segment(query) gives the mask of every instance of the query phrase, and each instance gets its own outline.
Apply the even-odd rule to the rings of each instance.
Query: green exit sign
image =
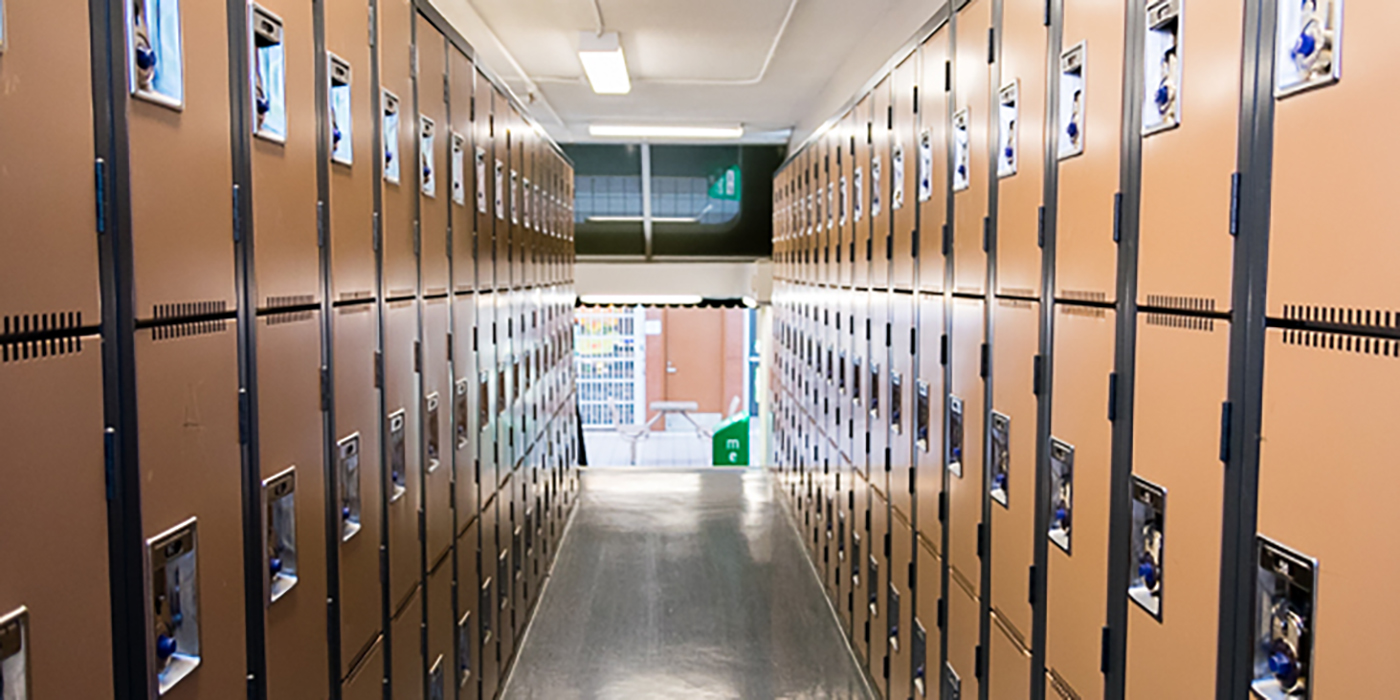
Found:
[[[739,201],[741,190],[741,178],[739,166],[735,165],[714,177],[709,190],[709,197],[716,200]]]

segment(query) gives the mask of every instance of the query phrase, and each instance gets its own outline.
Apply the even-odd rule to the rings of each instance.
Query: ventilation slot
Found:
[[[1173,314],[1145,312],[1144,315],[1146,323],[1150,325],[1189,330],[1208,331],[1214,331],[1215,319]]]
[[[222,318],[227,312],[228,303],[224,301],[206,301],[155,305],[155,319],[159,321],[170,319],[192,319],[165,325],[155,326],[152,330],[154,340],[161,341],[222,332],[227,328],[228,318]]]
[[[1148,295],[1145,306],[1153,308],[1171,309],[1189,312],[1206,313],[1212,313],[1216,311],[1215,299],[1199,297],[1188,297],[1161,295]]]
[[[1066,305],[1059,305],[1058,308],[1060,313],[1064,315],[1088,317],[1093,318],[1105,318],[1107,312],[1103,308]]]
[[[369,290],[363,290],[359,291],[343,292],[338,296],[338,301],[343,302],[349,302],[365,300],[373,297],[373,292]]]
[[[1284,319],[1288,320],[1344,326],[1348,326],[1360,330],[1374,331],[1378,330],[1395,331],[1400,323],[1400,312],[1385,310],[1294,305],[1284,305]]]
[[[1319,349],[1396,358],[1400,356],[1400,342],[1392,339],[1377,338],[1310,330],[1284,329],[1284,344],[1310,347]]]
[[[1100,292],[1073,290],[1063,290],[1058,297],[1062,300],[1091,303],[1107,303],[1107,296],[1105,292]]]
[[[265,303],[265,309],[274,309],[312,305],[316,303],[314,295],[293,295],[291,296],[271,296],[266,298]]]
[[[280,312],[267,314],[263,317],[264,325],[269,326],[281,325],[302,322],[310,320],[314,318],[315,313],[310,310],[302,310],[298,311]]]
[[[76,353],[82,350],[82,339],[72,334],[82,327],[82,316],[80,311],[70,311],[6,316],[0,322],[0,362],[14,362],[47,358]]]
[[[1008,308],[1029,309],[1033,308],[1033,302],[1027,300],[1000,298],[998,300],[998,305],[1002,307]]]

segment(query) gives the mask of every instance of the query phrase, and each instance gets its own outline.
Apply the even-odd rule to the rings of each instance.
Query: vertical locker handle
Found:
[[[936,621],[938,629],[944,629],[947,615],[946,610],[946,598],[939,598],[937,605]]]
[[[987,60],[988,64],[994,64],[996,59],[996,44],[995,27],[989,27],[988,32],[988,43]]]
[[[96,233],[105,235],[106,229],[106,176],[105,159],[97,158],[94,165],[95,208],[96,222]]]
[[[1040,354],[1033,357],[1033,376],[1032,380],[1033,384],[1032,389],[1034,395],[1039,396],[1042,394],[1043,384],[1043,358]]]
[[[1111,668],[1110,657],[1111,637],[1111,628],[1107,626],[1103,626],[1101,634],[1101,658],[1100,669],[1102,674],[1108,674]]]
[[[991,221],[990,216],[984,216],[982,230],[982,251],[985,253],[990,252],[991,232]]]
[[[952,251],[953,239],[952,230],[950,224],[946,223],[942,226],[942,251],[944,256],[950,255]]]
[[[1108,390],[1109,394],[1108,399],[1107,417],[1110,422],[1116,421],[1118,410],[1118,374],[1115,372],[1109,374],[1108,380]]]
[[[952,87],[952,62],[949,60],[945,60],[945,92],[950,92]]]
[[[1238,235],[1240,212],[1240,193],[1242,182],[1242,176],[1240,172],[1236,172],[1231,175],[1231,194],[1230,207],[1229,230],[1230,235],[1234,236]]]
[[[116,497],[116,433],[114,428],[108,427],[104,431],[104,470],[107,501],[114,501]]]
[[[949,343],[949,339],[946,333],[940,337],[940,365],[946,366],[948,363]]]
[[[981,343],[980,353],[979,377],[985,380],[989,374],[990,357],[989,344],[985,343]]]
[[[985,558],[986,552],[986,528],[985,523],[978,522],[976,533],[976,549],[978,558],[981,559]]]
[[[236,244],[241,242],[242,234],[241,189],[239,184],[234,184],[232,188],[232,218],[233,240]]]
[[[1114,194],[1113,227],[1113,239],[1115,243],[1121,242],[1122,214],[1123,194],[1120,192]]]
[[[1228,401],[1222,403],[1220,426],[1219,458],[1222,463],[1229,464],[1231,454],[1230,447],[1230,441],[1232,426],[1232,403]]]
[[[1028,586],[1028,603],[1033,606],[1037,604],[1037,566],[1031,565],[1028,569],[1028,575],[1029,579]]]
[[[917,330],[912,328],[910,330],[910,355],[913,356],[917,354]]]

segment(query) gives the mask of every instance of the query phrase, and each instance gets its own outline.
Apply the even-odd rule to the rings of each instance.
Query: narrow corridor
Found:
[[[873,697],[849,650],[820,585],[764,471],[735,469],[671,470],[599,469],[584,471],[581,503],[504,694],[509,700],[774,698],[809,699]]]

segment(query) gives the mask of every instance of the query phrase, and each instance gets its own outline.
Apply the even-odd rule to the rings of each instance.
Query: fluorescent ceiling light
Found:
[[[589,125],[590,136],[597,137],[620,138],[731,139],[737,139],[743,136],[744,130],[742,126],[732,127],[657,126],[640,126]]]
[[[580,32],[579,57],[587,77],[594,92],[598,94],[626,94],[630,92],[631,86],[625,59],[617,33],[613,32],[597,35],[591,32]]]
[[[584,295],[579,298],[584,305],[592,305],[633,306],[642,305],[694,305],[703,302],[703,297],[699,295]]]
[[[589,216],[586,220],[587,223],[640,223],[644,221],[644,217],[640,216]],[[652,217],[651,221],[655,223],[681,224],[690,223],[700,223],[699,217]]]

